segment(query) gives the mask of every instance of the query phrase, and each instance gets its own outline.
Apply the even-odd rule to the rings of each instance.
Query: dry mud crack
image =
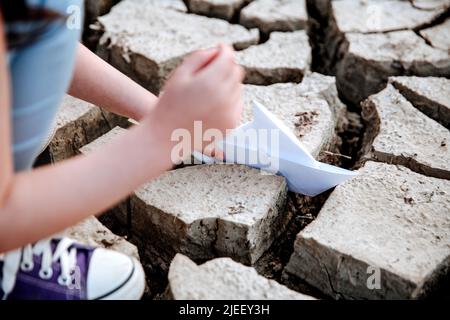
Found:
[[[170,72],[191,52],[225,42],[238,49],[237,60],[246,70],[243,122],[252,119],[251,101],[256,98],[278,116],[317,159],[360,171],[358,177],[316,198],[289,193],[283,177],[261,174],[257,170],[237,165],[203,165],[184,167],[168,172],[137,190],[125,201],[109,211],[101,220],[116,233],[127,236],[132,245],[121,238],[112,238],[93,218],[75,228],[78,239],[134,254],[137,246],[151,289],[151,298],[192,299],[212,298],[297,299],[319,298],[352,299],[422,298],[431,296],[444,286],[443,294],[448,296],[450,273],[450,181],[449,110],[450,106],[449,1],[301,0],[146,0],[98,1],[88,0],[88,15],[102,36],[95,38],[96,51],[100,56],[156,94],[161,90]],[[58,130],[49,147],[54,160],[61,160],[79,153],[89,154],[127,130],[130,123],[68,97],[58,119]],[[370,276],[379,271],[379,289],[373,290]]]

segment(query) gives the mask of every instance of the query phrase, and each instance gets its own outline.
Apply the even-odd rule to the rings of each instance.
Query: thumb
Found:
[[[184,71],[192,74],[196,73],[208,65],[212,61],[213,61],[220,51],[216,48],[210,48],[212,49],[200,50],[195,52],[191,54],[185,59],[180,67]]]

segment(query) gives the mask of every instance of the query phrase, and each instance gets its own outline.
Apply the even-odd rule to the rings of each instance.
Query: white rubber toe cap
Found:
[[[145,277],[141,266],[136,260],[125,255],[114,251],[99,248],[94,251],[90,261],[87,279],[87,297],[89,300],[104,299],[138,299],[142,296],[145,285]]]

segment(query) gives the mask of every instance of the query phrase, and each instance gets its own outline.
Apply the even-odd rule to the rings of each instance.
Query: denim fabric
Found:
[[[39,153],[43,144],[50,133],[57,110],[70,84],[75,58],[76,48],[81,32],[82,22],[79,28],[70,25],[64,19],[51,23],[35,42],[8,53],[8,59],[11,78],[12,96],[12,119],[14,164],[16,172],[30,169]],[[83,12],[83,0],[28,0],[29,5],[44,5],[47,9],[59,12],[65,16],[69,16],[77,7],[79,14]],[[30,27],[24,23],[6,26],[9,28],[23,28]]]

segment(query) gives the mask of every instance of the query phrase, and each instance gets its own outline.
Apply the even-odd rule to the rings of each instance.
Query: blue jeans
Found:
[[[81,22],[79,26],[67,23],[75,21],[63,19],[52,22],[35,41],[24,47],[20,47],[8,53],[8,59],[11,78],[12,110],[11,117],[12,125],[13,151],[15,171],[21,171],[30,169],[41,150],[42,145],[49,134],[59,106],[70,84],[74,65],[77,45],[81,33],[82,23],[82,17],[78,17]],[[29,0],[29,5],[44,5],[46,9],[56,11],[65,17],[73,13],[83,13],[83,0],[49,0],[45,1]],[[6,26],[10,28],[16,27],[21,28],[27,25],[21,24]]]

